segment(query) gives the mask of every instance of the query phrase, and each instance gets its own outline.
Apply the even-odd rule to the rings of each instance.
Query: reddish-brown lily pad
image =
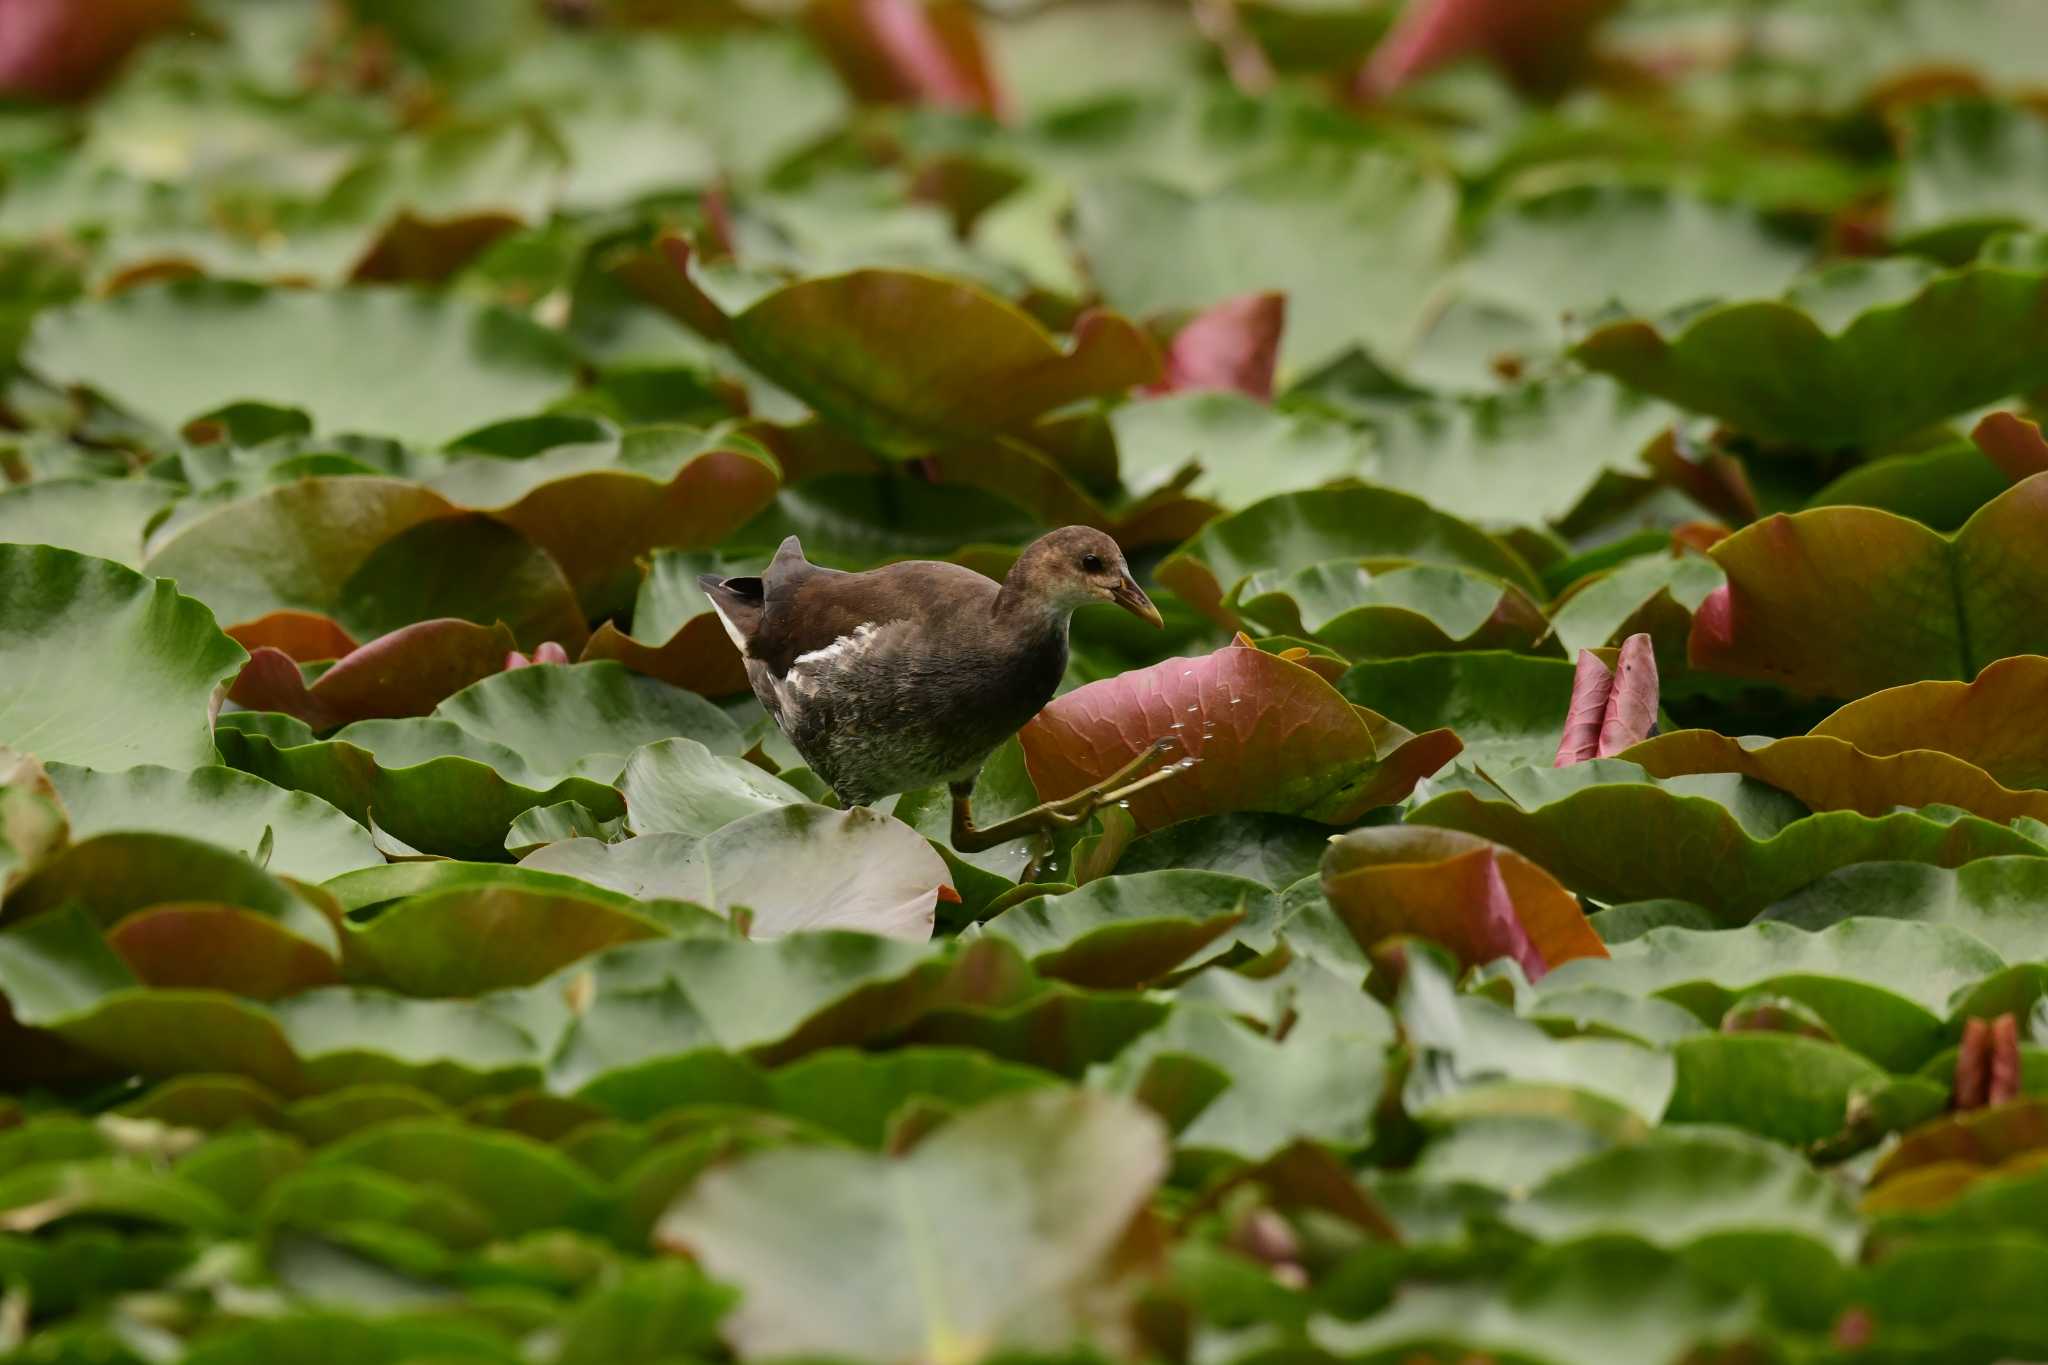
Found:
[[[1589,924],[1577,898],[1539,866],[1504,847],[1463,832],[1414,826],[1360,828],[1334,840],[1322,858],[1321,883],[1328,902],[1367,951],[1389,937],[1414,934],[1442,944],[1469,966],[1511,956],[1532,982],[1560,963],[1577,957],[1607,957],[1605,946]]]
[[[749,685],[743,661],[714,615],[708,612],[685,623],[676,633],[659,645],[644,644],[606,621],[594,632],[578,661],[615,660],[634,671],[713,698],[746,691]]]
[[[1166,349],[1164,377],[1151,391],[1172,392],[1200,389],[1233,390],[1264,401],[1272,399],[1281,338],[1285,323],[1287,295],[1270,291],[1233,296],[1193,316],[1176,331]]]
[[[1337,825],[1376,807],[1397,802],[1459,752],[1462,744],[1448,728],[1416,735],[1345,699],[1316,672],[1240,641],[1206,656],[1172,659],[1076,689],[1050,703],[1020,734],[1029,775],[1042,798],[1062,798],[1112,774],[1157,740],[1173,741],[1163,760],[1176,766],[1171,776],[1133,796],[1130,811],[1142,831],[1184,820],[1231,811],[1265,811],[1299,815]]]
[[[353,650],[307,686],[294,661],[280,649],[258,646],[231,689],[229,698],[247,709],[280,712],[297,717],[318,731],[355,720],[427,715],[444,699],[501,669],[516,643],[510,629],[501,623],[489,627],[450,617],[403,627]]]
[[[225,633],[252,652],[265,647],[281,652],[299,664],[338,659],[358,648],[356,641],[332,619],[319,613],[286,609],[268,613],[253,620],[227,627]]]
[[[1619,756],[1641,765],[1656,779],[1717,772],[1738,772],[1796,796],[1813,810],[1856,810],[1877,817],[1901,806],[1953,806],[2004,825],[2022,816],[2048,822],[2048,792],[2014,792],[2000,785],[1982,768],[1932,748],[1876,756],[1831,735],[1796,735],[1748,750],[1738,739],[1708,731],[1676,731],[1630,748]]]
[[[1127,318],[1098,311],[1081,316],[1066,349],[1025,312],[967,283],[908,271],[872,269],[806,280],[776,289],[737,314],[726,314],[690,277],[688,243],[672,234],[659,243],[666,265],[635,257],[620,269],[624,280],[686,323],[733,347],[754,368],[878,450],[903,459],[918,456],[945,444],[1019,429],[1040,415],[1083,399],[1118,395],[1158,378],[1161,360],[1149,338]],[[892,319],[886,330],[873,327],[877,316]]]
[[[1971,432],[1971,440],[2007,477],[2015,482],[2048,470],[2048,438],[2044,438],[2039,424],[2011,412],[1993,412],[1982,418]]]
[[[2048,791],[2010,791],[1981,769],[1947,753],[1922,748],[1880,757],[1863,751],[1845,739],[1816,734],[1783,738],[1752,749],[1732,737],[1705,730],[1682,730],[1638,744],[1619,754],[1660,779],[1696,773],[1736,772],[1761,780],[1796,797],[1812,810],[1853,810],[1880,817],[1899,807],[1953,806],[2002,824],[2024,816],[2048,821]]]
[[[1839,506],[1768,518],[1721,540],[1709,553],[1728,575],[1728,584],[1708,597],[1695,616],[1688,654],[1695,668],[1775,682],[1806,694],[1853,698],[1896,685],[1928,679],[1968,679],[1993,659],[2048,650],[2048,542],[2048,474],[2031,476],[1984,506],[1952,537],[1875,508]]]
[[[956,0],[813,0],[806,12],[809,28],[856,96],[870,102],[927,104],[999,116],[1004,101],[977,25],[975,6]]]
[[[273,918],[230,904],[188,902],[162,904],[125,917],[107,932],[107,941],[144,983],[155,988],[221,990],[254,999],[277,999],[340,980],[340,967],[334,956],[291,932]]]
[[[479,455],[458,461],[435,480],[435,488],[459,504],[480,510],[521,531],[560,565],[589,615],[601,615],[627,606],[639,577],[635,561],[657,548],[708,548],[724,540],[772,502],[781,479],[773,461],[749,441],[711,440],[693,429],[656,427],[636,431],[615,448],[608,443],[566,445],[518,461]]]
[[[588,631],[574,593],[553,558],[514,526],[458,507],[437,491],[404,480],[354,476],[307,478],[269,488],[185,523],[154,547],[143,568],[150,575],[177,579],[181,590],[206,603],[225,624],[275,621],[281,612],[326,616],[355,638],[377,637],[399,627],[441,617],[458,617],[487,625],[504,620],[523,644],[555,638],[580,649]],[[302,632],[308,623],[291,618],[290,629]]]
[[[1842,707],[1814,728],[1811,734],[1843,739],[1869,755],[1894,755],[1916,750],[1936,750],[1972,764],[2009,788],[2048,788],[2048,726],[2014,723],[2013,717],[2032,714],[2048,691],[2048,656],[2024,654],[1991,662],[1971,682],[1925,681],[1876,692]]]

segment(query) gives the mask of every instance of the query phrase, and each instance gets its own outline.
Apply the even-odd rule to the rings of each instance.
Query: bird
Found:
[[[1099,784],[987,827],[975,825],[970,804],[974,780],[987,758],[1052,700],[1067,666],[1069,622],[1077,607],[1112,602],[1158,628],[1162,616],[1133,576],[1114,538],[1078,524],[1053,530],[1026,546],[1001,583],[965,567],[940,561],[902,561],[864,572],[844,572],[810,563],[796,535],[786,537],[760,576],[701,575],[697,581],[741,656],[755,696],[809,766],[849,808],[945,782],[952,795],[951,843],[956,852],[978,852],[1026,835],[1045,835],[1073,825],[1164,773],[1130,781],[1168,747],[1163,740]]]

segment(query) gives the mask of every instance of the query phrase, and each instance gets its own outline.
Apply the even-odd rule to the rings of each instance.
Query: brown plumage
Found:
[[[711,574],[699,580],[741,652],[756,695],[812,769],[850,806],[941,782],[968,787],[987,755],[1024,725],[1054,694],[1066,666],[1068,622],[1077,606],[1111,601],[1158,625],[1160,615],[1133,579],[1114,540],[1099,531],[1077,525],[1052,532],[1027,547],[1001,584],[955,564],[908,561],[857,574],[811,565],[795,536],[786,539],[762,576],[723,579]]]

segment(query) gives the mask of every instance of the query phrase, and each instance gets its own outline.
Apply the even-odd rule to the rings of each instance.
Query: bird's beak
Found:
[[[1119,605],[1156,628],[1163,628],[1163,619],[1159,611],[1126,569],[1112,593],[1112,598]]]

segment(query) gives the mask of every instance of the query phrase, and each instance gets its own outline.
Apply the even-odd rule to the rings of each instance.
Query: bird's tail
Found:
[[[723,578],[715,574],[699,575],[697,584],[709,599],[726,632],[743,656],[748,653],[749,643],[760,627],[765,604],[763,580],[757,576]]]

